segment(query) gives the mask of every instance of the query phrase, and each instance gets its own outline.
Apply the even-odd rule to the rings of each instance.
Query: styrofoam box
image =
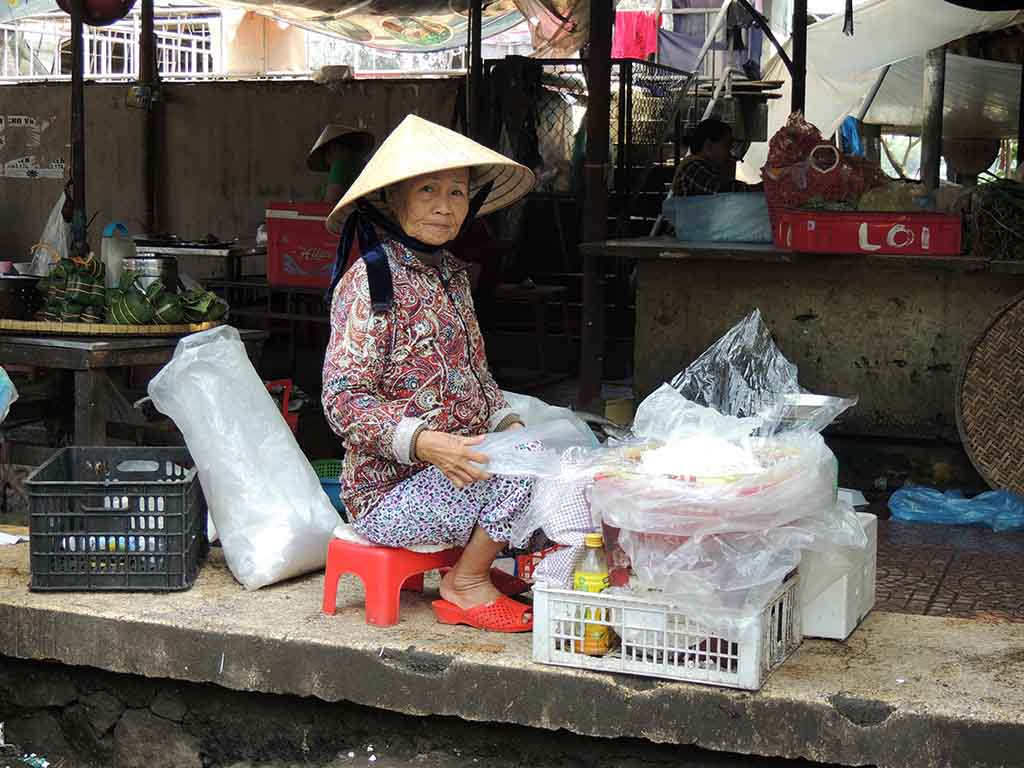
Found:
[[[874,605],[875,595],[877,548],[877,518],[872,514],[858,513],[868,539],[868,546],[851,565],[836,566],[827,553],[811,552],[805,554],[800,563],[803,634],[808,637],[844,640],[853,632]]]
[[[796,575],[779,588],[761,611],[745,621],[734,636],[724,637],[686,616],[685,607],[668,601],[659,591],[626,595],[571,591],[534,585],[533,660],[541,663],[754,690],[760,689],[768,675],[796,649],[802,641],[799,592],[800,577]],[[610,626],[620,640],[619,645],[602,657],[589,656],[577,650],[582,639],[585,625],[595,623]]]

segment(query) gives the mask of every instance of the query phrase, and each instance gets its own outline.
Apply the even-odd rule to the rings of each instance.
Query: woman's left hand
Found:
[[[507,426],[503,431],[516,431],[524,429],[524,425],[520,422],[513,422]]]

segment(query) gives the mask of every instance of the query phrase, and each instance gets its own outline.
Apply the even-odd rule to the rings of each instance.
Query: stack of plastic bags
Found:
[[[564,422],[554,421],[487,442],[480,449],[491,457],[491,472],[538,477],[530,510],[513,530],[513,541],[524,542],[539,528],[553,541],[578,547],[587,526],[603,528],[607,543],[615,542],[611,564],[630,567],[629,589],[654,589],[677,598],[689,616],[728,635],[755,617],[799,564],[803,551],[823,551],[841,561],[867,546],[866,536],[853,508],[837,500],[837,461],[818,432],[854,404],[855,400],[802,394],[796,382],[796,369],[782,357],[756,311],[715,345],[674,381],[688,396],[666,384],[638,406],[631,439],[594,448],[581,445]],[[567,519],[560,499],[582,485],[590,502],[591,520]],[[572,570],[563,564],[537,573],[556,583]],[[515,446],[533,440],[533,451],[516,450]],[[565,559],[576,555],[572,548],[560,554]]]

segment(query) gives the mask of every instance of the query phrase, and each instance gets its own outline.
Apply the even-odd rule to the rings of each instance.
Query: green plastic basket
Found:
[[[339,480],[343,465],[343,461],[334,459],[323,459],[312,462],[312,466],[320,479],[328,479]]]
[[[342,469],[342,461],[334,459],[325,459],[312,462],[313,468],[321,482],[322,487],[327,494],[335,508],[346,522],[350,521],[340,495],[341,486],[340,477]]]

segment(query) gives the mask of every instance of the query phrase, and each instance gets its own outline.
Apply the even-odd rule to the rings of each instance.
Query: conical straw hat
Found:
[[[530,169],[462,135],[414,115],[408,115],[384,141],[330,215],[327,222],[328,229],[337,233],[343,225],[343,208],[368,195],[402,181],[429,173],[466,167],[470,168],[470,198],[486,183],[493,181],[493,186],[478,214],[485,215],[510,205],[526,195],[535,184],[535,176]]]
[[[367,153],[371,150],[376,142],[375,138],[370,132],[341,124],[328,124],[323,130],[307,157],[307,167],[313,172],[326,172],[330,171],[325,154],[325,147],[333,141],[340,138],[353,145],[360,147]]]

